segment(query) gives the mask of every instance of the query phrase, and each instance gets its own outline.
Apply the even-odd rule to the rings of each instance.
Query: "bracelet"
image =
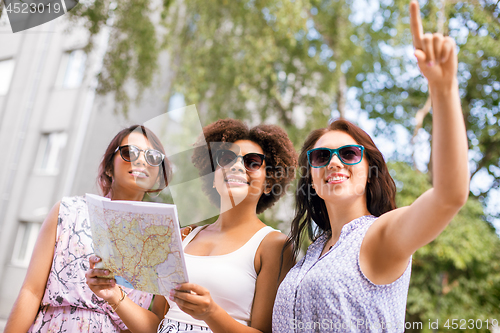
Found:
[[[119,288],[122,294],[122,296],[119,300],[117,304],[112,304],[108,302],[108,303],[111,307],[112,308],[112,312],[116,312],[117,309],[121,303],[125,298],[127,294],[126,293],[122,288],[120,285]]]
[[[193,229],[193,227],[191,226],[186,227],[190,229],[188,230],[184,230],[188,232],[186,233],[181,233],[181,236],[186,237],[188,236]]]

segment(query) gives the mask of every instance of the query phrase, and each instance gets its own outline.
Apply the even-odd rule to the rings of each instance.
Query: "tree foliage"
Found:
[[[143,90],[155,81],[155,76],[167,77],[166,99],[176,92],[183,94],[187,104],[197,104],[204,123],[228,116],[256,122],[265,121],[278,123],[285,127],[296,144],[300,144],[310,129],[324,126],[331,116],[344,116],[346,109],[346,91],[355,88],[361,110],[377,122],[377,134],[393,138],[396,126],[402,126],[411,133],[416,127],[415,113],[427,100],[427,83],[419,73],[412,55],[407,0],[382,0],[378,2],[359,0],[237,0],[165,0],[161,1],[143,0],[106,0],[82,3],[70,13],[76,18],[84,19],[91,34],[96,35],[104,25],[110,25],[112,32],[99,87],[101,93],[114,93],[118,107],[126,111],[130,102],[140,97]],[[471,3],[453,0],[428,0],[421,6],[426,31],[441,30],[455,38],[459,46],[459,81],[472,159],[472,171],[474,176],[481,171],[490,175],[493,186],[472,194],[483,200],[490,190],[500,188],[499,150],[495,149],[500,139],[499,126],[500,73],[498,41],[500,34],[500,3],[495,0],[485,0]],[[161,51],[169,53],[167,73],[158,71]],[[423,130],[431,134],[431,115],[424,119]],[[412,156],[398,156],[408,161]]]
[[[412,271],[407,307],[407,322],[423,322],[424,333],[430,331],[427,323],[439,320],[439,332],[449,331],[443,326],[448,319],[479,319],[483,321],[483,329],[478,331],[486,332],[486,320],[500,317],[500,255],[500,241],[493,228],[485,219],[481,203],[476,198],[470,198],[467,203],[437,239],[417,251],[413,256]],[[397,200],[398,206],[409,205],[421,194],[431,187],[427,176],[412,169],[407,163],[391,163],[391,173],[396,181],[398,189]],[[476,331],[467,328],[467,332]]]

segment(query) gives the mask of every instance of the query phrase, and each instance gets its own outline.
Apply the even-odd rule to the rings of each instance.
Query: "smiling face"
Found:
[[[326,202],[336,203],[341,202],[346,203],[353,202],[357,200],[366,200],[365,191],[368,178],[368,163],[365,155],[359,164],[353,165],[346,165],[341,162],[336,154],[334,155],[327,166],[320,168],[310,168],[313,183],[316,193]],[[347,145],[357,145],[358,143],[348,134],[341,131],[333,130],[322,135],[316,143],[313,148],[318,148],[322,147],[334,149]]]
[[[112,189],[115,194],[117,191],[134,192],[141,192],[143,193],[153,188],[158,179],[159,171],[159,166],[153,167],[147,163],[144,156],[144,152],[139,153],[139,158],[131,162],[127,162],[121,157],[120,152],[116,152],[113,161],[113,180]],[[135,146],[142,150],[153,149],[154,148],[144,135],[136,132],[133,132],[125,137],[120,144],[120,146],[129,145]]]
[[[214,177],[214,184],[217,191],[221,197],[221,210],[227,210],[242,202],[251,203],[256,205],[265,188],[265,180],[266,176],[265,165],[265,160],[261,167],[254,171],[247,171],[240,156],[234,164],[222,168],[217,166]],[[255,142],[248,140],[239,140],[234,143],[235,145],[232,150],[238,155],[244,156],[250,153],[264,154],[262,148]]]

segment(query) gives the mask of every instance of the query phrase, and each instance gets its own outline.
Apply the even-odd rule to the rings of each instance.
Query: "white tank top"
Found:
[[[261,242],[270,232],[279,231],[267,226],[257,231],[248,242],[238,249],[228,254],[212,256],[198,256],[184,253],[189,282],[197,284],[209,290],[212,299],[228,313],[232,318],[245,325],[249,326],[252,306],[254,297],[257,274],[255,270],[254,260],[256,252]],[[197,320],[179,309],[176,303],[167,298],[170,307],[165,318],[188,324],[209,327],[204,321]],[[183,241],[183,249],[204,227],[196,227]]]

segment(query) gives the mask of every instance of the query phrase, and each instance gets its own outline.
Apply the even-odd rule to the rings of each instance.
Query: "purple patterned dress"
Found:
[[[28,332],[89,332],[110,333],[128,329],[125,325],[106,302],[95,295],[88,287],[85,281],[85,274],[89,266],[88,259],[93,253],[91,233],[86,203],[84,197],[66,197],[61,200],[58,219],[56,241],[53,260],[45,291],[37,317]],[[142,307],[148,308],[151,302],[152,295],[147,293],[124,288],[128,294],[129,298]]]
[[[364,216],[354,220],[343,226],[339,239],[333,247],[320,258],[325,243],[330,235],[325,233],[310,245],[304,258],[291,269],[279,287],[274,305],[272,322],[273,333],[308,332],[403,332],[405,323],[405,310],[411,272],[411,258],[404,273],[393,283],[385,285],[376,285],[365,276],[359,267],[359,255],[361,244],[368,229],[377,219],[373,216]]]

